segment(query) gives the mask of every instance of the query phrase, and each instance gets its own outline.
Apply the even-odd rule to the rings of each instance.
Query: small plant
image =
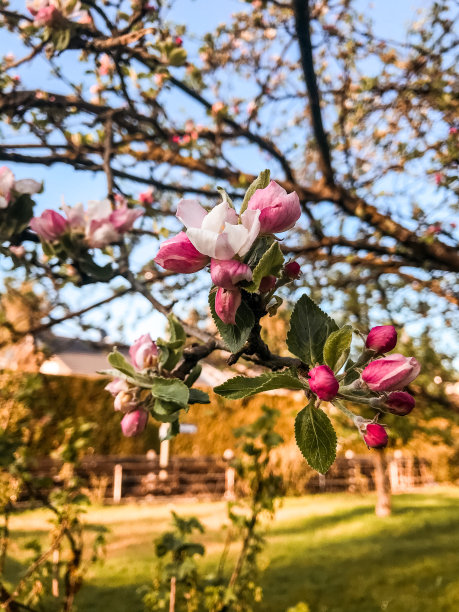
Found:
[[[262,590],[258,583],[258,560],[264,546],[264,527],[261,520],[265,515],[273,519],[278,499],[282,497],[284,490],[282,476],[273,473],[270,460],[272,452],[283,440],[274,430],[279,415],[278,411],[264,406],[262,415],[252,424],[239,428],[234,432],[240,443],[241,454],[231,462],[239,478],[239,484],[245,495],[241,500],[228,502],[228,519],[230,524],[222,553],[214,571],[204,574],[198,560],[205,552],[204,546],[192,539],[192,535],[204,534],[204,526],[195,518],[181,518],[173,511],[172,516],[174,529],[163,534],[156,542],[157,565],[152,587],[144,596],[145,610],[166,610],[180,612],[191,612],[205,610],[209,612],[251,612],[262,597]],[[231,570],[227,570],[228,559],[231,547],[237,542],[241,545]]]

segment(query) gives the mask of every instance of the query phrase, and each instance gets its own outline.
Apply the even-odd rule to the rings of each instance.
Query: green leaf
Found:
[[[93,279],[98,282],[107,282],[112,279],[114,274],[112,268],[110,264],[104,266],[100,266],[94,262],[89,254],[86,256],[78,260],[79,266],[82,272]]]
[[[168,325],[169,335],[169,340],[158,339],[157,344],[160,349],[160,356],[159,361],[161,366],[168,371],[172,370],[180,360],[183,354],[183,348],[186,341],[186,334],[181,324],[172,313],[168,317],[169,327]]]
[[[258,291],[262,278],[269,275],[279,276],[284,260],[284,258],[280,248],[279,244],[276,240],[263,255],[253,271],[253,277],[251,283],[243,289],[249,292],[254,292]]]
[[[215,303],[216,293],[212,291],[209,295],[209,305],[213,319],[223,339],[231,352],[236,353],[243,347],[247,340],[254,325],[255,321],[254,315],[251,309],[246,303],[243,296],[241,304],[238,309],[236,315],[236,325],[230,325],[226,324],[217,316],[215,309]]]
[[[310,366],[323,363],[323,349],[328,336],[339,328],[333,320],[314,303],[307,295],[303,295],[295,306],[290,321],[290,328],[287,337],[287,345],[291,353]]]
[[[136,374],[134,367],[126,360],[122,354],[115,349],[115,350],[108,355],[108,360],[110,364],[117,370],[121,372],[131,378],[135,378]]]
[[[261,189],[265,188],[269,185],[270,177],[270,170],[266,169],[261,172],[258,176],[251,184],[247,190],[243,200],[241,209],[240,213],[242,214],[247,208],[250,199],[254,194],[257,189]]]
[[[230,399],[239,399],[266,391],[282,388],[297,390],[303,390],[304,386],[296,376],[294,371],[288,371],[277,373],[267,373],[254,378],[239,376],[229,379],[222,384],[214,388],[214,391],[221,396]]]
[[[336,434],[329,418],[322,410],[314,408],[314,402],[312,401],[298,413],[295,422],[295,436],[298,447],[310,466],[321,474],[325,474],[335,460],[337,439]]]
[[[256,239],[251,248],[247,254],[244,259],[244,263],[248,265],[253,269],[255,268],[265,253],[275,241],[274,236],[261,236]]]
[[[209,395],[205,392],[199,389],[191,388],[189,392],[189,397],[188,404],[209,404],[210,400]]]
[[[165,402],[174,404],[176,409],[179,407],[187,407],[189,396],[189,389],[181,380],[174,378],[170,378],[168,379],[160,377],[154,377],[152,381],[151,391],[154,398]],[[156,409],[156,402],[155,404],[155,411]]]
[[[177,404],[173,402],[169,402],[161,399],[155,399],[153,407],[149,409],[151,413],[154,418],[161,422],[174,423],[172,422],[178,421],[180,413],[180,408]]]
[[[168,58],[170,65],[177,67],[182,66],[185,62],[187,58],[187,51],[181,47],[173,49],[170,53]]]
[[[353,329],[351,325],[346,325],[338,330],[331,333],[325,343],[323,350],[324,362],[335,372],[339,371],[349,357],[352,340]]]
[[[184,381],[187,386],[187,387],[191,388],[194,383],[196,382],[200,375],[202,371],[202,367],[200,364],[196,364],[192,369]]]
[[[230,207],[234,209],[234,205],[232,200],[227,193],[225,189],[219,186],[215,187],[222,197],[223,202],[226,202]]]

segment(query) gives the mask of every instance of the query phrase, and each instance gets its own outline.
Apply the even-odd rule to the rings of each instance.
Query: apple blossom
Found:
[[[129,386],[126,380],[119,378],[115,378],[103,388],[108,391],[111,395],[115,397],[119,392],[128,390]]]
[[[309,386],[312,392],[316,394],[318,398],[327,401],[331,400],[338,394],[339,384],[334,374],[330,367],[326,365],[318,365],[310,370],[308,374],[309,382]]]
[[[6,166],[2,166],[0,169],[0,209],[6,208],[10,203],[13,192],[20,194],[27,194],[31,195],[37,193],[41,190],[41,184],[32,179],[23,179],[16,181],[15,180],[13,172]]]
[[[254,194],[250,199],[248,205],[248,210],[260,210],[260,233],[265,234],[280,233],[292,228],[301,216],[301,209],[298,195],[294,192],[287,194],[286,190],[272,180],[266,188],[256,190]]]
[[[156,344],[151,338],[149,334],[144,334],[137,339],[129,349],[129,353],[132,363],[137,370],[142,370],[147,367],[151,367],[156,361],[158,350]]]
[[[236,322],[235,317],[242,300],[241,292],[238,288],[230,289],[225,289],[221,287],[217,290],[215,302],[215,311],[219,318],[226,324],[230,324],[235,325]]]
[[[378,449],[386,447],[388,442],[388,435],[385,429],[382,425],[375,423],[370,423],[366,425],[366,430],[364,436],[364,440],[368,447]]]
[[[263,277],[260,283],[259,287],[259,291],[262,293],[266,293],[270,291],[275,288],[276,282],[276,277],[272,275],[268,275],[268,276]]]
[[[138,217],[142,216],[144,210],[128,208],[127,205],[124,205],[112,211],[109,217],[109,221],[111,222],[114,227],[119,233],[123,233],[132,229],[133,224]]]
[[[404,416],[410,413],[413,409],[415,405],[415,400],[412,395],[406,392],[402,391],[397,391],[390,393],[385,402],[385,405],[390,412],[399,416]]]
[[[140,434],[145,430],[148,420],[148,412],[142,409],[137,409],[125,414],[121,422],[121,428],[124,436],[129,437],[136,436]]]
[[[217,286],[226,289],[233,289],[236,284],[244,280],[248,281],[252,281],[252,270],[247,264],[234,260],[223,260],[212,259],[210,269],[212,282]]]
[[[219,260],[231,260],[235,255],[244,256],[249,250],[260,232],[259,211],[247,210],[240,216],[240,223],[236,212],[227,202],[223,202],[213,208],[209,213],[194,199],[186,199],[179,202],[176,216],[187,228],[186,234],[191,242],[200,253]]]
[[[114,402],[114,407],[115,411],[118,411],[123,413],[127,413],[137,408],[138,404],[134,391],[128,391],[121,390],[116,394]]]
[[[300,266],[297,261],[292,261],[287,263],[284,267],[284,272],[287,277],[293,280],[293,279],[297,279],[300,275],[300,270],[301,272]]]
[[[417,360],[413,357],[408,358],[400,354],[392,354],[392,355],[370,362],[365,368],[362,373],[361,378],[371,390],[375,392],[400,390],[414,380],[418,375],[420,371],[420,365]]]
[[[209,263],[209,257],[200,253],[193,245],[187,235],[183,231],[175,236],[161,243],[160,249],[154,259],[155,263],[167,270],[174,272],[191,273],[199,271]]]
[[[153,189],[149,189],[144,192],[141,192],[138,197],[139,202],[144,205],[150,205],[152,204],[154,200],[153,195]]]
[[[378,353],[385,353],[392,350],[397,345],[397,333],[393,325],[384,325],[382,326],[376,326],[371,329],[367,337],[365,344],[367,348],[375,351]]]
[[[48,241],[52,241],[56,240],[67,230],[68,226],[67,220],[61,215],[55,211],[47,209],[38,217],[31,218],[30,225],[31,229],[42,239]]]

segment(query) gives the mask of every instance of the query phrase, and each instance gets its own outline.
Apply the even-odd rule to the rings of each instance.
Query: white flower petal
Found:
[[[248,229],[241,225],[234,225],[226,222],[224,233],[228,237],[228,241],[234,252],[236,254],[245,243],[247,239],[249,234]]]
[[[111,215],[112,209],[110,200],[106,199],[100,201],[88,201],[87,213],[87,217],[88,221],[105,219]]]
[[[228,212],[228,205],[226,202],[222,202],[222,203],[214,207],[206,216],[203,221],[201,226],[203,230],[209,230],[220,234],[223,230],[226,219]]]
[[[260,223],[259,219],[261,210],[246,210],[241,217],[242,224],[248,231],[247,237],[244,243],[241,247],[237,252],[238,255],[243,256],[247,253],[258,236],[260,231]]]
[[[229,242],[228,235],[225,233],[221,233],[218,237],[215,250],[215,258],[221,260],[227,260],[232,258],[236,254]]]
[[[8,202],[1,194],[0,197],[0,209],[4,209],[7,208],[8,204]]]
[[[199,252],[210,257],[216,258],[216,248],[217,240],[219,236],[218,233],[209,230],[198,228],[191,228],[187,230],[186,234],[193,245]]]
[[[201,205],[197,199],[181,199],[177,208],[176,216],[183,224],[187,228],[200,228],[204,219],[208,213]]]
[[[39,192],[42,188],[42,184],[32,179],[22,179],[14,183],[14,188],[17,193],[24,194],[34,194]]]

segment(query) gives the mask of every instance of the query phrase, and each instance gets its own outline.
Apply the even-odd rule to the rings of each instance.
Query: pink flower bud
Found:
[[[369,423],[366,427],[366,432],[363,437],[365,442],[369,448],[373,448],[377,449],[386,447],[388,442],[388,435],[385,429],[382,425],[375,423]]]
[[[240,290],[236,288],[228,290],[223,288],[219,288],[216,295],[215,304],[215,310],[220,319],[226,324],[230,324],[234,325],[236,323],[235,318],[238,307],[239,308],[242,299]]]
[[[179,46],[181,46],[183,43],[183,39],[181,37],[177,36],[176,38],[175,36],[175,44]]]
[[[272,180],[266,188],[256,190],[254,194],[251,198],[248,205],[248,210],[261,210],[259,219],[261,224],[260,233],[265,234],[278,233],[283,232],[293,227],[301,215],[301,210],[298,195],[294,192],[287,194],[285,189]]]
[[[119,378],[114,378],[111,382],[106,385],[104,389],[108,391],[111,395],[115,397],[119,392],[124,391],[128,391],[129,387],[128,383],[123,379]]]
[[[410,413],[413,409],[415,405],[415,399],[409,393],[402,391],[397,391],[390,393],[386,400],[385,404],[389,411],[394,414],[400,416],[404,416]]]
[[[382,326],[377,326],[372,328],[369,333],[366,340],[366,347],[379,353],[385,353],[392,350],[397,345],[397,333],[395,329],[392,325],[384,325]]]
[[[133,391],[127,391],[121,390],[116,394],[114,402],[114,410],[124,413],[128,413],[137,408],[138,402],[135,396]]]
[[[243,280],[250,281],[252,280],[252,270],[247,264],[234,260],[225,260],[211,259],[211,264],[210,269],[212,282],[217,286],[226,289],[234,289],[236,284]]]
[[[62,215],[52,210],[47,209],[38,217],[34,217],[30,222],[31,229],[41,238],[47,241],[53,241],[59,238],[67,229],[67,221]]]
[[[131,229],[135,220],[143,214],[143,210],[139,209],[131,209],[126,206],[122,206],[111,213],[108,219],[118,233],[123,233]]]
[[[139,194],[138,199],[141,204],[145,205],[149,205],[153,204],[154,199],[153,196],[153,191],[154,190],[150,189],[146,191]]]
[[[420,365],[414,357],[406,357],[400,354],[392,354],[392,355],[370,362],[363,371],[361,377],[371,390],[379,392],[384,391],[392,391],[402,389],[416,378],[421,370]]]
[[[22,245],[16,246],[12,245],[14,246],[10,246],[9,249],[16,257],[21,258],[26,254],[26,250],[24,246]]]
[[[34,12],[29,8],[34,17],[34,26],[36,27],[56,25],[63,21],[63,17],[61,13],[56,6],[52,5],[48,5],[38,9],[38,11]]]
[[[276,277],[272,275],[268,275],[268,276],[263,277],[260,283],[259,287],[259,291],[262,293],[266,293],[270,291],[275,288],[276,282]]]
[[[130,348],[129,353],[132,363],[136,369],[141,370],[148,367],[152,367],[156,362],[158,351],[156,344],[151,338],[149,334],[144,334],[138,338]]]
[[[339,384],[334,374],[330,367],[326,365],[319,365],[310,370],[308,374],[309,380],[309,384],[311,391],[317,395],[320,399],[328,401],[332,399],[338,394]]]
[[[156,263],[165,269],[173,272],[190,273],[196,272],[200,270],[208,264],[210,260],[208,256],[201,254],[193,245],[187,236],[183,231],[175,236],[163,242],[154,260]]]
[[[293,280],[293,279],[297,279],[300,275],[300,265],[295,261],[291,261],[284,266],[284,272],[287,277]]]
[[[133,411],[126,414],[123,418],[121,422],[121,428],[124,436],[129,437],[136,436],[140,434],[145,430],[148,420],[148,413],[142,409],[138,409]]]

